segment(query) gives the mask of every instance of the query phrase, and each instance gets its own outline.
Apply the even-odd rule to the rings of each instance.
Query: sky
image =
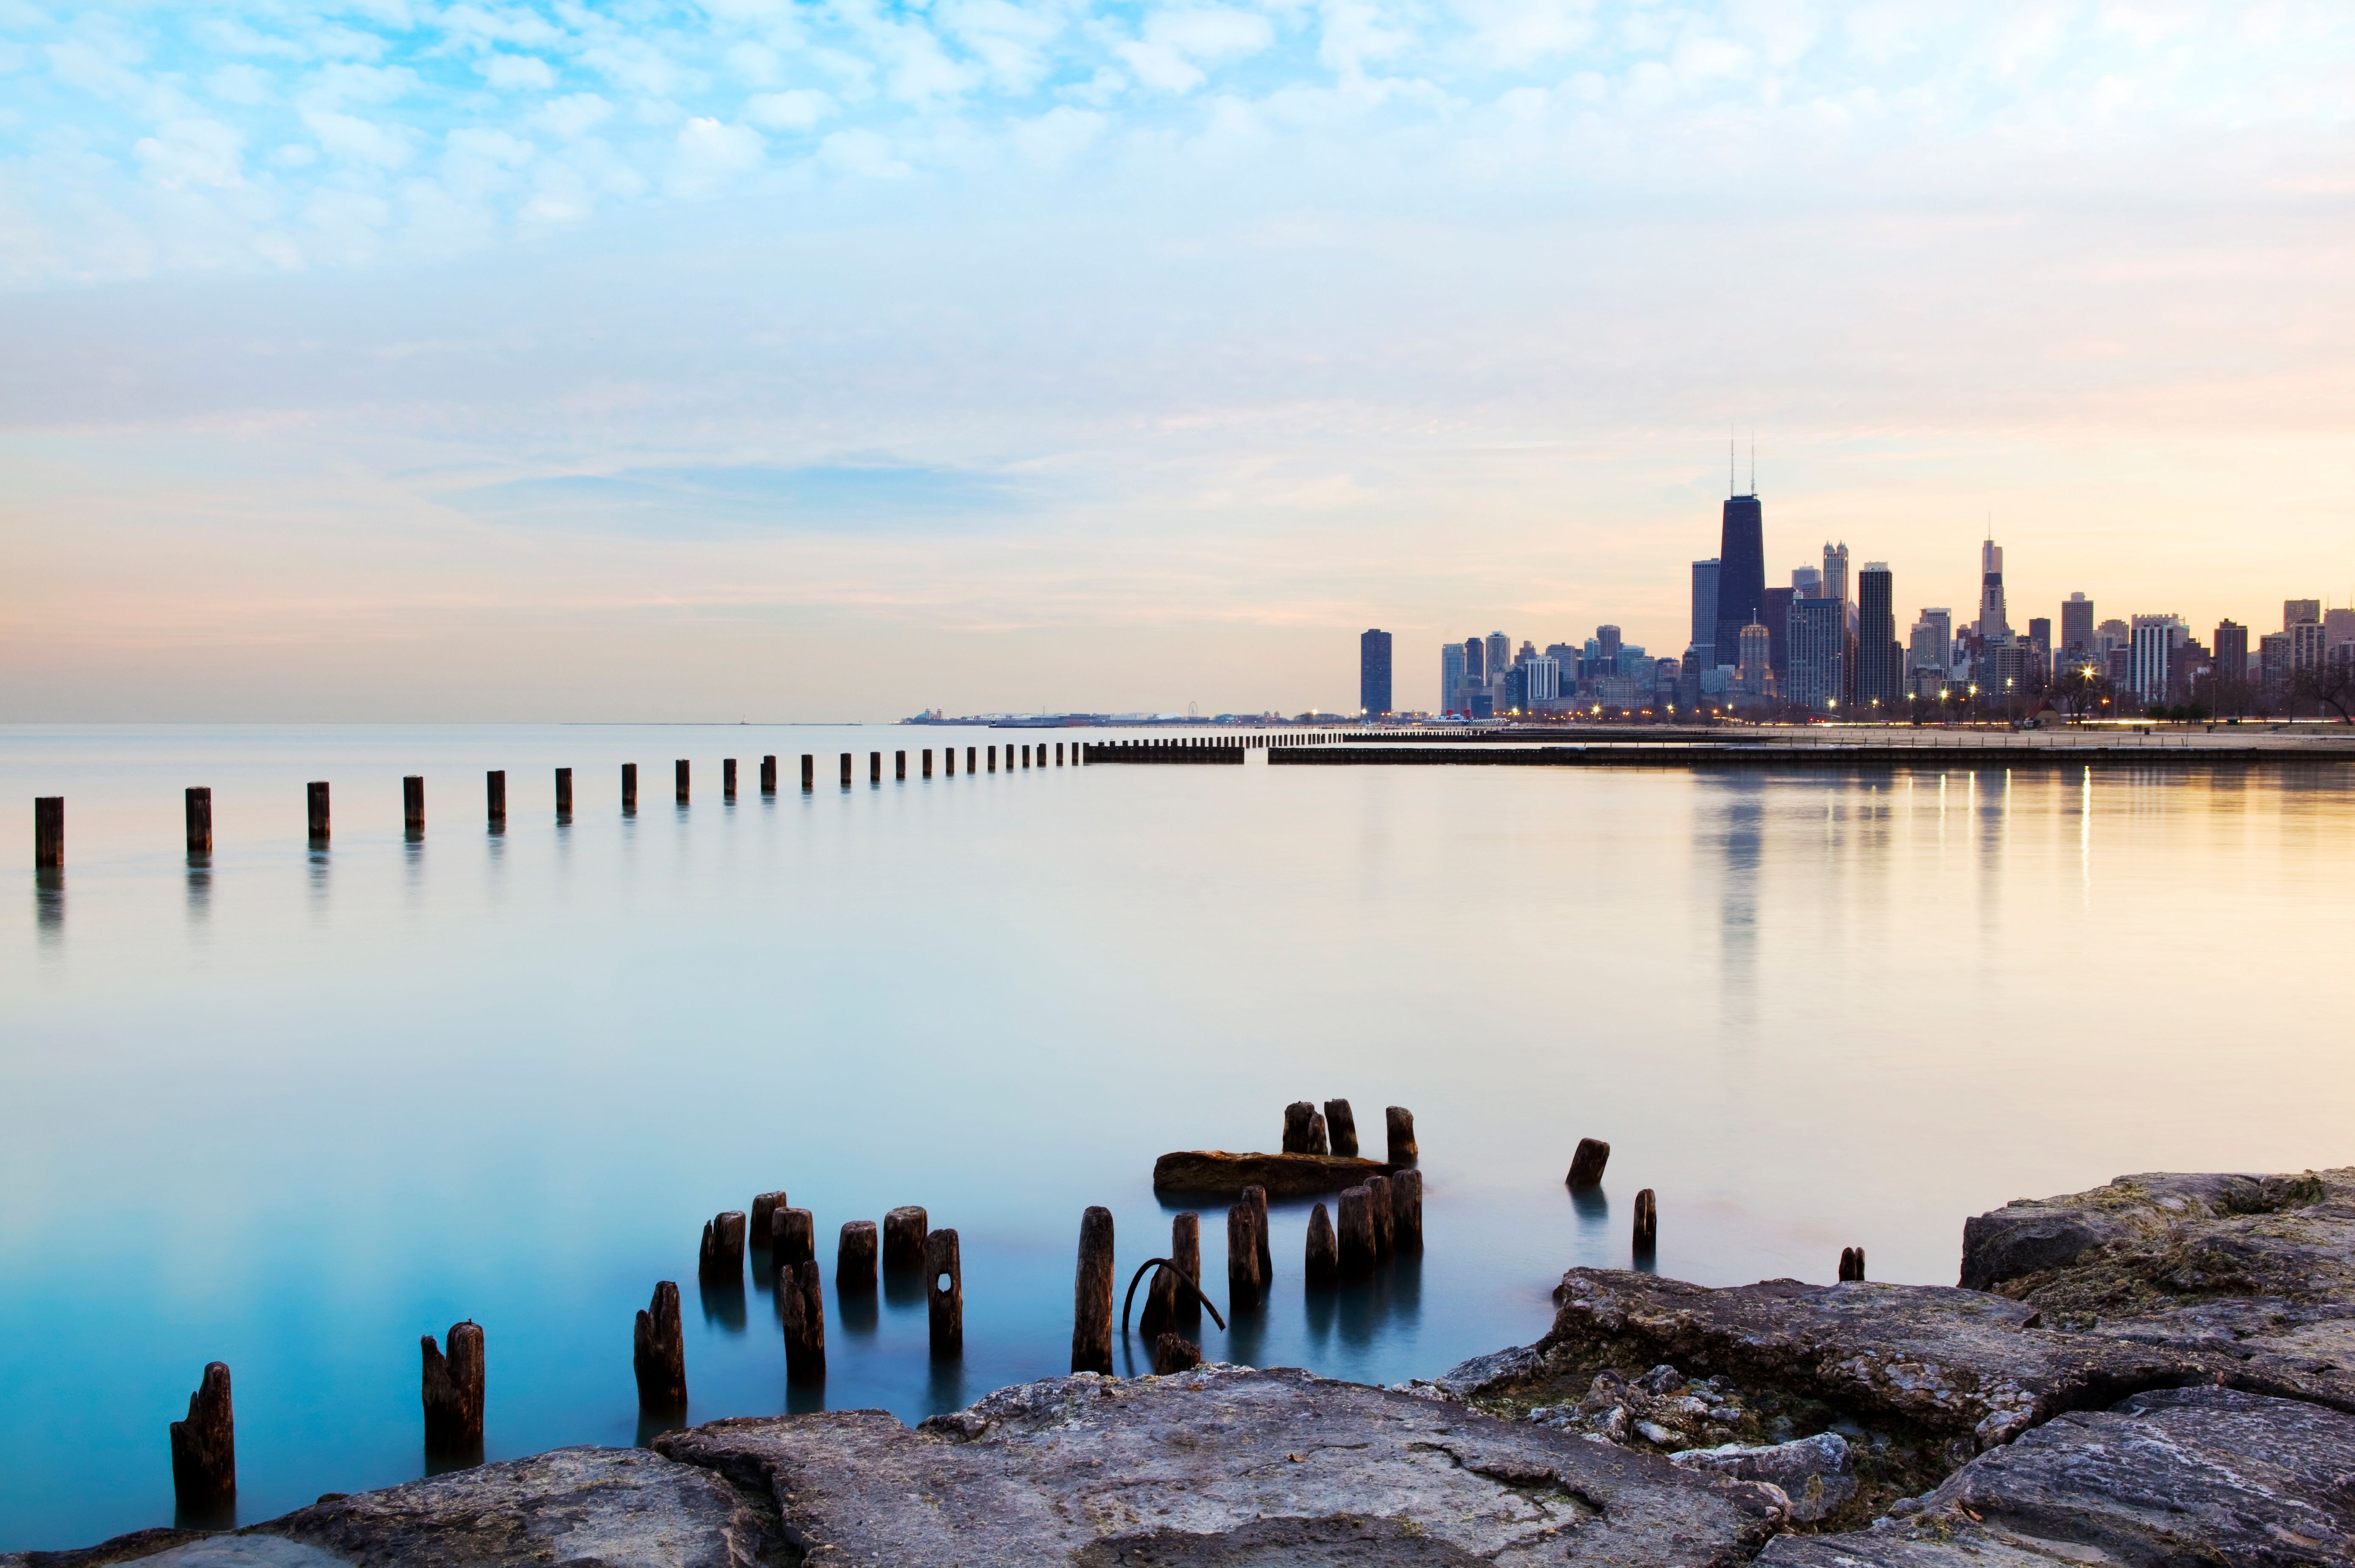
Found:
[[[690,4],[0,4],[0,720],[884,720],[916,711],[1353,709],[1359,631],[1393,631],[1402,707],[1436,702],[1440,643],[1497,629],[1543,646],[1611,623],[1657,654],[1683,651],[1690,560],[1714,554],[1731,438],[1764,501],[1770,583],[1836,540],[1893,569],[1900,611],[1974,603],[1978,539],[2003,543],[2015,624],[2082,590],[2100,609],[2277,628],[2283,598],[2355,595],[2355,8],[2340,4],[1642,4],[1624,0],[711,1]]]

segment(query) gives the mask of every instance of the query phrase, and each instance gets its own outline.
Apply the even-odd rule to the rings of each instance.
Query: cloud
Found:
[[[1273,41],[1273,31],[1265,16],[1224,5],[1156,10],[1147,16],[1138,37],[1115,44],[1113,50],[1146,85],[1172,92],[1188,93],[1209,80],[1203,66],[1251,56],[1267,49]]]
[[[555,86],[557,73],[545,60],[534,56],[494,53],[476,62],[475,68],[492,88],[502,91],[543,91]]]
[[[908,165],[895,158],[890,142],[876,132],[860,129],[830,133],[820,144],[818,157],[823,164],[850,174],[875,178],[896,178],[911,173]]]
[[[133,148],[148,180],[166,189],[179,189],[190,186],[226,187],[243,183],[240,165],[243,138],[230,126],[210,119],[184,119],[165,123],[155,135],[139,140]]]
[[[1027,488],[997,474],[869,459],[791,466],[763,464],[660,466],[507,481],[444,493],[443,501],[478,518],[507,526],[593,529],[691,538],[779,531],[964,530],[1005,516],[1017,507]]]
[[[758,125],[775,130],[807,130],[836,112],[836,101],[825,91],[805,89],[755,95],[747,102],[747,117]]]
[[[220,67],[205,79],[206,89],[215,97],[225,101],[250,108],[273,101],[277,96],[275,79],[268,72],[250,65],[235,63]]]
[[[607,100],[593,92],[581,92],[555,99],[539,105],[529,117],[529,123],[545,128],[566,139],[573,139],[584,135],[610,118],[614,109]]]
[[[689,120],[677,133],[675,158],[667,183],[675,194],[691,197],[710,196],[762,164],[765,148],[760,133],[749,126],[730,125],[715,118],[699,117]]]
[[[329,156],[393,170],[406,165],[412,155],[410,135],[405,127],[383,124],[333,111],[304,109],[300,116]]]
[[[1108,121],[1103,113],[1061,105],[1032,119],[1016,122],[1009,129],[1008,137],[1020,156],[1032,166],[1050,171],[1061,170],[1100,138]]]

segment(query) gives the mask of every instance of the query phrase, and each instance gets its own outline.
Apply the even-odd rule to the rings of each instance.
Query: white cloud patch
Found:
[[[242,135],[231,127],[210,118],[167,121],[154,135],[140,139],[133,148],[147,180],[166,189],[178,189],[192,186],[228,187],[242,183]]]
[[[586,134],[611,118],[614,108],[609,101],[592,91],[568,95],[547,101],[535,110],[528,122],[567,139],[574,139]]]
[[[895,156],[890,140],[869,130],[852,130],[831,133],[821,142],[817,159],[824,165],[842,172],[871,178],[897,178],[912,173],[909,166]]]
[[[244,107],[254,107],[275,101],[278,96],[276,80],[267,71],[248,64],[231,63],[213,71],[205,80],[206,90],[216,99]]]
[[[410,134],[403,126],[385,124],[334,111],[305,109],[301,117],[325,151],[332,157],[389,169],[401,168],[410,162],[413,152]]]
[[[1154,11],[1147,16],[1138,37],[1115,44],[1114,51],[1144,84],[1167,91],[1185,93],[1201,86],[1209,80],[1203,67],[1249,57],[1266,50],[1273,42],[1273,28],[1266,17],[1259,13],[1227,6],[1201,5]]]
[[[755,95],[747,103],[746,115],[754,123],[767,129],[794,131],[810,129],[834,113],[837,106],[831,95],[818,90],[804,89]]]
[[[1013,123],[1007,134],[1018,155],[1028,165],[1048,171],[1060,171],[1071,164],[1101,138],[1108,119],[1103,113],[1061,105],[1041,115]]]
[[[536,56],[495,53],[476,62],[475,68],[492,89],[508,91],[545,91],[554,87],[557,79],[555,70],[543,59]]]
[[[747,125],[730,125],[716,118],[699,117],[689,120],[678,132],[675,144],[676,154],[666,184],[675,194],[694,198],[716,194],[762,163],[766,146],[759,132]]]

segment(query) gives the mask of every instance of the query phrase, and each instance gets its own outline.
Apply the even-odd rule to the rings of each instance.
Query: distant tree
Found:
[[[2318,709],[2335,712],[2343,723],[2355,723],[2355,664],[2344,658],[2328,660],[2320,668],[2297,671],[2293,679],[2292,695],[2294,702],[2311,702]]]

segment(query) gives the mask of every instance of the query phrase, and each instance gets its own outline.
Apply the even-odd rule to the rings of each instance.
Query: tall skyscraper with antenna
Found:
[[[1990,536],[1982,546],[1982,592],[1978,619],[1975,629],[1981,637],[1991,643],[2008,641],[2011,635],[2005,602],[2002,548],[1994,544]]]
[[[1753,445],[1752,494],[1734,494],[1724,502],[1717,582],[1718,588],[1714,655],[1720,664],[1734,662],[1743,627],[1761,623],[1766,611],[1763,541],[1763,509],[1756,495]],[[1734,456],[1730,442],[1729,464],[1731,480]]]

